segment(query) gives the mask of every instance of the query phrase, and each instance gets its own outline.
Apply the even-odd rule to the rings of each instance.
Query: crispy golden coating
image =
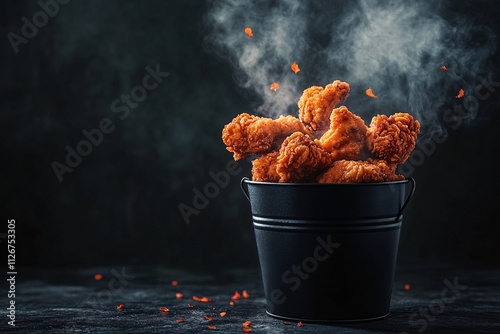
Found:
[[[296,132],[285,139],[281,147],[278,158],[277,172],[280,177],[280,182],[307,182],[313,179],[320,173],[328,168],[333,163],[329,153],[322,149],[319,141],[313,140],[310,136],[300,132]]]
[[[252,181],[273,182],[279,182],[280,178],[279,174],[277,172],[277,166],[279,151],[275,151],[264,155],[252,161]]]
[[[371,163],[364,161],[340,160],[334,162],[332,167],[318,177],[318,183],[349,183],[382,182],[398,180],[404,179],[404,176],[396,174],[389,170],[389,166],[383,162],[377,163]]]
[[[373,118],[367,133],[367,146],[374,156],[380,159],[383,159],[391,163],[400,164],[405,162],[415,147],[417,136],[420,130],[420,123],[414,119],[409,113],[397,113],[388,117],[385,115],[378,115]]]
[[[367,128],[362,118],[350,112],[347,107],[342,106],[334,109],[330,118],[330,128],[319,140],[323,149],[331,153],[332,158],[335,160],[347,159],[348,160],[354,160],[359,159],[361,152],[364,150]]]
[[[250,115],[246,113],[242,113],[236,117],[222,129],[222,139],[228,151],[233,152],[234,160],[239,160],[253,154],[264,154],[278,148],[286,136],[296,131],[304,131],[304,127],[298,119],[292,116],[281,116],[277,119],[272,119]]]
[[[350,87],[348,83],[337,80],[324,87],[317,86],[313,86],[304,90],[302,95],[298,102],[299,112],[299,118],[304,124],[307,130],[311,133],[317,132],[318,136],[322,135],[328,128],[330,123],[330,116],[334,107],[344,102],[349,95]]]

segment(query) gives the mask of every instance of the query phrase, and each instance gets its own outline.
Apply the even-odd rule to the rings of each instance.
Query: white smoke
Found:
[[[206,21],[210,33],[207,39],[207,46],[219,55],[229,60],[235,69],[235,78],[238,84],[258,97],[257,112],[272,117],[289,113],[296,114],[298,100],[303,90],[312,85],[325,85],[337,79],[347,81],[351,86],[351,93],[346,103],[351,110],[369,122],[372,116],[379,113],[409,112],[422,123],[422,136],[426,138],[441,129],[440,114],[442,107],[455,102],[455,96],[460,88],[472,95],[478,76],[488,71],[487,66],[489,58],[496,48],[496,37],[491,30],[474,22],[474,18],[453,12],[453,3],[447,6],[445,2],[368,0],[350,1],[253,1],[221,0],[215,2],[207,14]],[[294,60],[298,63],[302,71],[295,75],[289,67]],[[371,86],[378,99],[369,99],[364,93]],[[282,88],[276,92],[269,90],[269,84],[278,81]],[[250,39],[243,33],[246,26],[253,28],[254,37]],[[473,119],[477,110],[469,110],[469,118]],[[448,71],[440,70],[443,65],[447,67]]]

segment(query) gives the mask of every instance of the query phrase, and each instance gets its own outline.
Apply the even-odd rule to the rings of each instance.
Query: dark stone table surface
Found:
[[[398,265],[394,280],[391,311],[388,317],[380,320],[351,324],[322,324],[304,323],[302,327],[298,327],[296,321],[289,324],[266,315],[264,294],[259,270],[235,269],[211,275],[159,267],[123,267],[119,266],[79,269],[59,269],[45,270],[19,269],[16,278],[16,299],[15,328],[7,324],[6,309],[8,302],[6,294],[1,298],[2,320],[0,326],[2,332],[9,331],[23,333],[147,333],[243,333],[243,322],[251,321],[253,333],[500,333],[500,269],[484,268],[458,269],[452,266],[439,264],[427,265]],[[461,287],[455,299],[439,303],[443,298],[441,293],[446,286],[446,280]],[[250,293],[250,297],[238,299],[233,307],[229,304],[235,291]],[[192,300],[193,295],[200,297],[207,296],[213,300],[207,303]],[[96,273],[102,274],[102,279],[98,280],[94,277]],[[161,312],[161,307],[168,307],[168,312]],[[411,284],[408,292],[404,288],[405,284]],[[174,280],[178,281],[177,287],[170,284]],[[175,293],[182,293],[182,298],[177,298]],[[214,320],[207,320],[204,316],[212,316]],[[220,316],[220,312],[226,312],[225,317]],[[123,309],[116,309],[122,303]]]

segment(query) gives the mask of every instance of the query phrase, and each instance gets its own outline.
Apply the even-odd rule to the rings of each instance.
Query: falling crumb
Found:
[[[227,313],[225,312],[220,312],[220,316],[222,317],[226,316]]]
[[[176,297],[177,299],[181,299],[183,296],[183,294],[181,293],[176,293]]]
[[[410,284],[406,284],[405,283],[404,288],[405,291],[409,291],[411,287]]]
[[[270,85],[270,89],[274,91],[276,91],[280,89],[280,85],[276,82],[274,82]]]
[[[245,290],[243,290],[242,293],[243,298],[246,298],[244,299],[250,298],[250,297],[249,293]]]
[[[244,32],[249,36],[247,37],[251,38],[253,37],[253,33],[251,28],[247,26],[244,30]]]
[[[162,313],[166,313],[170,311],[169,310],[167,307],[164,307],[160,308],[160,310]]]
[[[440,67],[441,70],[446,71],[447,71],[447,67],[443,65],[443,66]]]
[[[101,280],[103,277],[101,274],[97,273],[96,275],[95,273],[94,279],[97,281]]]
[[[297,63],[295,62],[293,62],[291,66],[291,69],[296,75],[299,71],[300,73],[300,69]]]
[[[212,330],[215,330],[217,327],[214,325],[209,325],[208,328]]]
[[[297,327],[302,327],[305,325],[301,322],[303,321],[299,321],[297,324]]]
[[[377,98],[377,97],[373,92],[371,87],[366,90],[366,95],[371,98]]]
[[[121,304],[117,306],[117,310],[121,310],[124,309],[124,305],[122,304]]]
[[[177,282],[179,281],[173,280],[171,283],[172,286],[178,286],[179,283]]]
[[[465,93],[463,89],[460,89],[458,95],[454,97],[457,98],[461,98],[463,97]]]

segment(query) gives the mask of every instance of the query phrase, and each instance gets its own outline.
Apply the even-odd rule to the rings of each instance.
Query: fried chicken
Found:
[[[274,151],[258,158],[252,161],[253,166],[251,172],[253,181],[272,182],[279,182],[280,176],[277,172],[277,167],[279,151]]]
[[[331,153],[332,160],[342,160],[340,159],[354,160],[359,159],[360,155],[364,148],[367,128],[362,118],[350,112],[347,107],[341,105],[341,107],[334,109],[330,117],[330,128],[319,140],[323,149]]]
[[[301,132],[296,132],[285,139],[281,147],[278,158],[278,164],[276,170],[280,177],[280,182],[307,182],[313,179],[320,173],[327,169],[332,163],[332,159],[329,153],[322,149],[319,141],[315,140],[308,135]]]
[[[233,152],[234,160],[239,160],[253,154],[264,154],[278,148],[285,138],[292,133],[296,131],[305,131],[303,124],[296,118],[292,116],[281,116],[277,119],[265,118],[242,113],[236,117],[222,129],[222,139],[228,151]]]
[[[384,162],[371,160],[373,163],[365,161],[340,160],[334,162],[332,167],[318,177],[318,183],[349,183],[382,182],[398,180],[404,179],[404,176],[396,174],[390,170],[390,166]]]
[[[394,164],[401,164],[405,162],[415,147],[417,136],[420,130],[420,123],[414,119],[409,113],[397,113],[388,117],[385,115],[378,115],[373,118],[367,133],[367,144],[368,148],[376,158],[383,159]]]
[[[299,118],[310,133],[315,133],[315,135],[320,136],[328,129],[330,122],[330,116],[334,107],[344,102],[349,95],[350,87],[348,83],[337,80],[324,87],[317,86],[313,86],[304,90],[303,93],[298,102],[299,112]]]

